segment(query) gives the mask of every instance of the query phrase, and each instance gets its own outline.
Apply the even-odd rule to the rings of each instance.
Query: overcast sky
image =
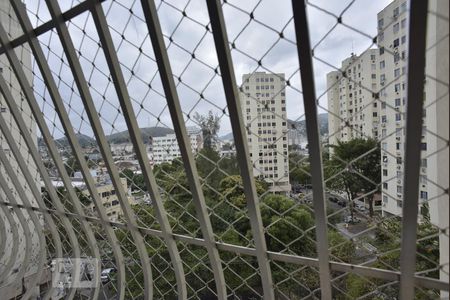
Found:
[[[302,118],[303,110],[298,60],[292,17],[290,0],[229,0],[224,8],[229,40],[235,43],[236,50],[232,50],[233,59],[237,83],[241,84],[242,74],[258,71],[282,73],[290,80],[292,87],[287,87],[287,114],[290,119]],[[196,125],[186,117],[196,112],[204,114],[211,110],[221,116],[226,105],[221,80],[214,72],[218,64],[212,36],[205,28],[209,21],[205,0],[167,0],[163,3],[157,1],[158,10],[173,72],[176,77],[181,104],[188,126]],[[103,5],[123,70],[134,105],[140,126],[172,126],[158,74],[139,1],[117,0],[105,1]],[[347,8],[342,17],[342,22],[373,37],[376,33],[376,14],[388,4],[390,0],[357,0],[348,7],[351,1],[312,0],[308,9],[311,39],[315,55],[337,67],[353,52],[357,54],[372,46],[371,39],[340,24],[325,38],[321,40],[337,22],[335,17],[312,6],[319,6],[338,16]],[[106,134],[124,130],[126,124],[117,109],[119,107],[114,90],[107,80],[108,71],[103,55],[99,49],[95,27],[89,14],[83,14],[68,25],[75,45],[82,55],[80,59],[86,77],[91,84],[91,92],[102,119]],[[92,134],[88,124],[79,117],[84,114],[80,99],[72,90],[73,78],[65,60],[61,61],[63,54],[61,45],[55,33],[49,32],[40,37],[50,65],[60,86],[60,91],[67,105],[74,127],[84,133]],[[49,20],[49,15],[44,1],[25,0],[34,25]],[[323,95],[326,88],[326,75],[332,68],[314,59],[314,67],[317,96]],[[53,109],[46,103],[42,108],[48,120],[58,125]],[[230,132],[229,118],[224,116],[221,123],[221,134]],[[44,86],[38,77],[34,83],[37,95],[45,95]],[[75,5],[76,1],[59,1],[63,11]],[[325,95],[319,99],[322,106],[327,107]],[[249,12],[253,12],[254,20],[250,20]],[[278,38],[281,31],[286,39]],[[263,67],[257,66],[260,59]],[[37,11],[41,20],[35,17]],[[62,135],[55,130],[55,136]],[[173,43],[169,41],[168,36],[172,37]],[[181,75],[182,83],[177,80]],[[187,16],[183,18],[183,9]],[[194,60],[191,53],[195,54]]]

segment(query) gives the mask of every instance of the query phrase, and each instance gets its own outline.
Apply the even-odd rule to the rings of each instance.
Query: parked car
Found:
[[[338,205],[345,207],[347,206],[347,201],[343,199],[339,199],[337,202]]]
[[[356,205],[356,209],[357,209],[362,212],[365,212],[366,210],[366,208],[364,204],[358,204]]]
[[[337,197],[331,196],[329,197],[329,201],[336,203],[340,202],[339,201],[339,199]]]
[[[101,276],[101,281],[102,283],[106,283],[110,281],[112,278],[112,276],[118,271],[114,268],[108,268],[103,270],[102,269]]]

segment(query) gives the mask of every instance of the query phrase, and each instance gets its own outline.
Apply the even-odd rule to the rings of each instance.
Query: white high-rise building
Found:
[[[19,240],[13,241],[12,230],[3,210],[0,210],[0,220],[4,225],[7,234],[4,241],[6,246],[5,251],[0,259],[0,273],[9,272],[2,283],[0,281],[0,298],[7,299],[20,296],[24,290],[29,288],[27,285],[29,281],[37,271],[38,265],[37,265],[40,247],[39,242],[38,230],[42,230],[44,226],[40,213],[31,212],[37,214],[41,223],[37,226],[33,223],[29,213],[25,210],[21,210],[28,224],[31,235],[31,239],[27,240],[23,229],[16,214],[10,213],[18,227]],[[22,112],[22,116],[27,126],[27,130],[35,141],[37,146],[36,124],[34,120],[31,116],[30,108],[20,91],[20,86],[10,68],[5,54],[0,57],[0,76],[11,86],[10,90],[17,106]],[[0,92],[0,114],[4,121],[6,121],[8,128],[20,149],[20,154],[28,163],[31,174],[35,180],[32,184],[40,189],[40,178],[35,165],[29,154],[28,149],[21,138],[20,131],[14,120],[4,99]],[[21,28],[10,5],[9,1],[5,0],[0,0],[0,21],[3,27],[8,34],[11,40],[22,34]],[[16,53],[23,66],[24,71],[30,84],[32,83],[31,64],[31,57],[30,50],[25,46],[16,47]],[[3,134],[0,131],[0,151],[6,154],[14,170],[19,170],[16,160]],[[32,194],[21,171],[16,172],[18,182],[24,189],[31,206],[38,206],[36,200]],[[14,179],[8,177],[3,165],[0,164],[0,172],[12,191],[18,204],[25,204],[24,199],[18,196],[11,181]],[[8,271],[3,269],[8,262],[8,259],[14,256],[11,252],[14,243],[19,243],[17,255],[12,269]],[[26,243],[31,243],[31,261],[24,262],[25,256]],[[25,263],[26,271],[23,278],[17,278],[18,271]],[[0,189],[0,199],[7,202],[11,201],[6,196],[4,192]],[[38,288],[36,288],[34,296],[38,296]],[[9,214],[9,208],[5,206],[5,207]]]
[[[159,137],[155,137],[151,139],[149,147],[149,157],[150,161],[154,164],[160,164],[164,162],[170,162],[176,158],[181,157],[181,154],[176,136],[175,134],[169,134]],[[201,129],[194,127],[187,128],[187,132],[190,138],[190,142],[193,153],[197,153],[199,151],[203,148],[203,141]]]
[[[428,185],[430,216],[430,222],[442,229],[447,229],[447,234],[439,233],[440,259],[440,279],[449,282],[449,239],[448,235],[449,221],[449,195],[442,189],[449,188],[449,148],[447,142],[449,139],[449,45],[448,41],[449,29],[449,1],[434,0],[430,2],[429,10],[428,21],[426,65],[425,71],[428,76],[425,87],[426,103],[427,107],[426,112],[426,129],[433,133],[426,134],[427,149],[428,153],[434,153],[427,159],[427,175],[430,182]],[[441,292],[441,299],[448,299],[449,294]]]
[[[242,81],[241,104],[245,122],[247,129],[247,134],[250,156],[252,161],[255,177],[261,176],[270,186],[270,190],[274,192],[286,193],[292,190],[289,182],[288,144],[287,131],[286,101],[285,88],[285,76],[283,73],[275,74],[271,74],[263,72],[256,72],[252,74],[244,74]]]
[[[382,105],[380,113],[381,137],[386,137],[381,141],[382,155],[382,195],[383,205],[382,209],[384,215],[402,215],[402,201],[404,168],[403,163],[405,145],[405,133],[404,128],[406,124],[405,119],[407,89],[406,85],[407,79],[406,71],[407,61],[407,36],[408,32],[407,7],[407,0],[395,0],[380,12],[377,17],[378,21],[379,71],[381,81],[380,98]],[[426,160],[424,158],[419,189],[421,202],[426,201],[428,197],[426,174]],[[424,137],[422,145],[422,149],[426,151],[427,144]]]
[[[329,112],[328,116],[329,136],[329,144],[336,145],[338,140],[344,142],[356,138],[377,138],[380,133],[379,124],[379,115],[380,109],[378,101],[375,101],[377,96],[373,91],[377,91],[380,85],[380,79],[378,75],[378,49],[370,49],[358,56],[353,54],[342,62],[342,66],[340,71],[333,71],[327,74],[328,106]]]

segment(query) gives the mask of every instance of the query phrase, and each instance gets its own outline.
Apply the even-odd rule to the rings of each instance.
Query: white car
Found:
[[[102,269],[101,276],[101,281],[102,283],[106,283],[110,281],[113,274],[114,274],[118,271],[114,268],[108,268],[103,270]]]

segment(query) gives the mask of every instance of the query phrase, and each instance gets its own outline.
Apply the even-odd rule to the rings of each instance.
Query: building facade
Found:
[[[242,80],[241,101],[242,109],[247,130],[247,135],[250,155],[254,171],[254,176],[263,178],[269,185],[272,192],[288,193],[291,189],[289,182],[288,146],[285,84],[284,73],[272,74],[261,72],[257,72],[252,74],[244,74]]]
[[[327,74],[327,86],[328,108],[329,144],[336,145],[338,140],[345,142],[355,138],[377,138],[380,132],[379,123],[380,104],[376,101],[377,95],[372,91],[376,91],[380,85],[380,80],[378,74],[378,49],[370,49],[358,56],[353,54],[342,62],[342,65],[339,71],[333,71]]]
[[[153,137],[150,142],[148,146],[148,153],[150,161],[154,164],[160,164],[164,162],[170,162],[175,159],[181,157],[181,154],[176,136],[176,134],[169,134],[164,136],[158,137]],[[203,148],[203,141],[201,129],[194,127],[188,127],[187,132],[190,138],[190,142],[193,153],[197,153],[199,151]]]
[[[114,186],[110,180],[109,181],[101,182],[96,185],[98,195],[102,203],[105,208],[105,211],[110,221],[117,222],[123,214],[123,210],[121,206],[115,190]],[[94,214],[96,213],[95,204],[92,202],[85,208],[90,212]],[[137,204],[134,198],[129,191],[127,195],[127,199],[130,205]],[[127,181],[126,178],[121,178],[121,183],[123,187],[124,191],[128,191]],[[89,198],[90,193],[85,187],[82,189],[82,193]]]
[[[449,29],[449,1],[434,0],[430,2],[429,12],[428,23],[427,45],[436,45],[427,49],[426,60],[426,74],[430,75],[427,79],[425,87],[426,103],[427,107],[426,112],[426,129],[431,132],[426,135],[427,151],[433,154],[428,158],[427,167],[427,176],[430,181],[428,185],[430,217],[431,223],[442,229],[449,228],[449,194],[442,190],[449,187],[449,148],[447,142],[449,139],[449,124],[448,120],[449,104],[449,45],[448,41]],[[449,239],[448,234],[440,233],[439,235],[440,257],[439,261],[440,265],[440,279],[449,282]],[[449,295],[448,293],[441,292],[441,299],[448,299]],[[437,12],[445,18],[437,17]],[[439,81],[432,79],[439,78]]]
[[[402,200],[404,168],[403,162],[405,146],[405,118],[407,99],[407,88],[406,84],[407,78],[406,70],[407,62],[407,35],[408,31],[407,4],[406,0],[395,0],[377,14],[378,26],[378,35],[380,86],[379,92],[381,104],[380,118],[381,132],[380,138],[382,153],[382,185],[383,215],[402,215],[403,198]],[[420,191],[420,202],[426,201],[428,197],[426,174],[426,159],[424,159],[421,170]],[[425,135],[423,137],[422,149],[426,151]]]

